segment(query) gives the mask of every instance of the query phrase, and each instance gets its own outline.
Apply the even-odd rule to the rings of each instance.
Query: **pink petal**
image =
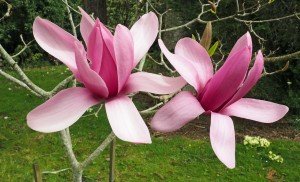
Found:
[[[241,51],[245,48],[246,48],[247,46],[250,51],[251,56],[252,54],[252,41],[251,36],[249,32],[247,32],[247,33],[243,35],[243,36],[238,39],[231,51],[228,57],[228,58],[235,55],[236,53]]]
[[[92,64],[91,65],[92,70],[93,70],[97,73],[99,73],[101,67],[103,50],[103,42],[100,25],[98,22],[100,21],[96,21],[95,25],[91,33],[90,32],[89,41],[87,47],[87,55]]]
[[[77,67],[75,62],[74,49],[73,44],[74,46],[74,42],[80,42],[73,36],[53,23],[47,20],[37,17],[34,22],[33,25],[33,34],[38,44],[47,52],[56,58],[61,61],[67,66],[69,67],[72,72],[76,75],[77,73]]]
[[[99,24],[100,24],[102,36],[106,46],[113,60],[115,60],[114,46],[113,43],[114,39],[112,34],[105,26],[105,25],[100,22],[98,18],[97,20]]]
[[[46,133],[59,131],[64,129],[70,126],[78,120],[84,113],[88,108],[99,103],[101,101],[95,98],[89,90],[84,88],[74,87],[61,91],[53,97],[48,100],[44,103],[33,110],[27,115],[27,123],[30,128],[37,131]]]
[[[92,31],[95,23],[93,19],[81,8],[79,6],[79,9],[82,15],[82,18],[80,24],[80,28],[81,34],[86,44],[87,46],[90,34]],[[110,31],[98,20],[101,28],[101,32],[105,43],[112,57],[113,55],[114,57],[113,42],[113,37]]]
[[[118,92],[118,83],[117,70],[114,52],[113,41],[113,37],[109,30],[98,20],[100,19],[96,19],[96,26],[101,28],[100,29],[101,37],[103,41],[103,46],[102,50],[94,50],[99,52],[98,53],[98,54],[102,54],[102,58],[101,63],[99,74],[101,77],[105,82],[109,91],[109,95],[112,96],[116,95]]]
[[[104,45],[103,49],[102,62],[99,74],[101,77],[105,82],[109,91],[110,95],[116,95],[118,92],[118,80],[117,69],[115,61],[111,55],[106,45]]]
[[[175,54],[183,57],[188,61],[192,63],[196,70],[197,71],[200,83],[200,87],[197,90],[199,94],[201,89],[202,90],[207,82],[213,75],[213,66],[210,57],[205,49],[196,41],[190,38],[183,38],[177,42],[175,49]]]
[[[197,90],[199,90],[200,86],[200,80],[198,76],[198,72],[197,71],[192,63],[186,60],[186,59],[179,55],[172,54],[166,47],[161,39],[159,39],[158,42],[161,50],[166,57],[173,66],[185,80]]]
[[[259,51],[256,57],[256,59],[254,65],[249,72],[246,79],[241,87],[233,97],[223,108],[225,108],[231,104],[235,102],[246,95],[253,87],[257,82],[260,79],[264,64],[263,57],[261,51]]]
[[[108,90],[105,83],[101,77],[94,71],[91,69],[88,63],[86,58],[86,54],[84,49],[82,45],[75,44],[75,56],[78,69],[80,76],[80,78],[84,84],[86,88],[87,88],[92,92],[100,97],[105,98],[108,96]]]
[[[156,94],[168,94],[173,93],[179,90],[184,86],[186,85],[186,81],[181,77],[177,77],[173,78],[171,77],[167,77],[160,75],[150,73],[142,72],[138,72],[130,75],[128,80],[127,81],[126,86],[124,89],[125,93],[130,93],[142,91],[145,92],[150,92]]]
[[[100,25],[100,30],[103,41],[103,49],[98,51],[99,54],[102,54],[101,66],[100,69],[99,74],[101,77],[105,82],[109,91],[109,95],[112,96],[116,95],[118,91],[118,84],[117,69],[116,65],[114,49],[113,42],[113,37],[111,33],[99,20],[100,19],[96,19],[96,26],[99,27]]]
[[[220,107],[229,99],[235,94],[238,88],[244,80],[250,61],[251,56],[249,48],[245,48],[238,52],[234,55],[227,59],[223,66],[219,69],[213,77],[206,86],[205,91],[201,99],[201,103],[203,107],[207,110],[211,110],[212,111],[216,110]]]
[[[80,11],[82,16],[80,24],[80,31],[83,38],[86,44],[87,46],[88,44],[88,42],[91,31],[92,32],[94,25],[94,20],[80,7],[78,7]]]
[[[114,49],[116,61],[117,70],[118,74],[118,91],[121,91],[130,74],[133,67],[133,62],[134,58],[133,51],[133,42],[131,34],[129,30],[124,26],[119,24],[116,28],[114,38]]]
[[[134,66],[133,64],[134,68],[138,63],[148,51],[155,40],[158,32],[158,19],[156,15],[152,12],[149,12],[141,17],[132,27],[130,31],[132,35],[134,44]]]
[[[262,100],[253,99],[247,98],[242,98],[226,108],[221,111],[222,113],[230,116],[234,116],[256,121],[264,123],[271,123],[279,120],[285,116],[289,109],[287,106],[266,101]]]
[[[149,131],[146,125],[135,106],[131,100],[131,99],[124,95],[120,95],[110,100],[106,101],[105,106],[108,118],[110,124],[112,129],[116,136],[122,140],[135,143],[151,143],[151,140]]]
[[[155,130],[162,132],[169,132],[174,131],[179,129],[189,122],[190,121],[194,119],[198,116],[205,112],[204,110],[197,99],[192,93],[185,91],[178,93],[171,101],[170,101],[160,109],[157,111],[151,122],[151,127]]]
[[[235,136],[234,125],[232,119],[228,116],[217,113],[212,112],[211,115],[210,137],[211,144],[214,151],[216,155],[222,163],[224,163],[227,167],[231,169],[235,167]]]

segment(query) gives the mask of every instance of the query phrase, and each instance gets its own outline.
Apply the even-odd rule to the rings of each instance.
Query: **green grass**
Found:
[[[267,181],[267,176],[270,171],[274,173],[273,178],[277,181],[300,181],[300,146],[299,142],[287,140],[272,140],[271,149],[274,153],[280,154],[284,159],[284,163],[281,164],[261,158],[259,154],[253,149],[248,149],[240,143],[237,143],[237,150],[236,154],[237,162],[237,167],[232,170],[227,169],[217,158],[214,154],[208,140],[196,140],[180,136],[165,137],[153,138],[153,144],[149,145],[137,145],[123,142],[118,139],[116,153],[116,175],[117,181],[255,181]],[[44,134],[33,131],[27,127],[25,119],[28,112],[43,101],[28,93],[28,92],[12,83],[7,82],[4,78],[0,77],[0,173],[1,181],[32,181],[33,177],[32,170],[32,163],[37,162],[42,170],[57,170],[69,167],[68,159],[64,152],[64,149],[58,133]],[[111,130],[106,119],[105,111],[101,111],[98,118],[92,117],[82,118],[71,127],[71,131],[75,153],[81,161],[91,153],[101,142]],[[38,85],[49,90],[68,75],[64,67],[55,67],[50,68],[34,69],[27,71],[29,75]],[[87,169],[84,174],[86,181],[107,181],[108,173],[108,149],[90,166]],[[46,174],[42,176],[46,181],[71,181],[71,172],[68,170],[57,174]]]

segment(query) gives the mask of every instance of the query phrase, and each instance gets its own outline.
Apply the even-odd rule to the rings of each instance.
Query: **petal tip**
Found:
[[[288,110],[289,112],[289,107],[284,105],[283,104],[284,108],[284,112],[285,114],[283,115],[287,114]]]
[[[79,6],[77,6],[80,12],[82,13],[84,10]]]
[[[101,22],[98,17],[97,19],[96,17],[95,24],[94,26],[96,27],[100,27],[101,23]]]
[[[229,164],[224,164],[230,169],[234,169],[236,167],[235,160],[234,162]]]

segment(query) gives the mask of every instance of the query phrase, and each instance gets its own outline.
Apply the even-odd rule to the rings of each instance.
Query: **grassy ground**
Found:
[[[237,144],[237,167],[232,170],[227,169],[218,160],[214,154],[207,139],[192,139],[188,137],[172,135],[153,138],[153,144],[149,145],[135,145],[117,140],[117,152],[116,175],[117,181],[239,181],[266,181],[270,180],[281,181],[300,181],[300,143],[296,141],[277,139],[272,139],[271,150],[275,153],[279,154],[285,159],[282,164],[270,161],[262,157],[255,149],[247,149],[240,140]],[[43,171],[56,170],[68,168],[68,160],[61,142],[58,133],[48,134],[37,133],[27,127],[25,119],[27,113],[43,101],[39,99],[13,84],[8,82],[0,77],[0,173],[1,181],[32,181],[33,177],[32,170],[32,163],[37,162]],[[81,119],[71,127],[74,150],[80,161],[83,160],[87,155],[93,151],[111,130],[106,119],[105,111],[101,111],[98,118],[92,117],[86,117]],[[55,85],[69,74],[64,67],[33,69],[28,72],[29,76],[33,79],[42,87],[50,90]],[[84,176],[86,181],[107,181],[108,173],[108,149],[85,171]],[[42,177],[47,181],[70,181],[71,177],[70,169],[58,174],[46,174]]]

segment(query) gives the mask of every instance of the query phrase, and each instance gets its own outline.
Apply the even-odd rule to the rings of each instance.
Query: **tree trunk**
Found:
[[[73,167],[73,182],[82,182],[82,180],[83,170],[81,169],[74,169]]]
[[[107,5],[106,0],[83,0],[84,6],[88,13],[94,13],[94,18],[99,18],[102,23],[107,24],[108,20],[107,11]]]

